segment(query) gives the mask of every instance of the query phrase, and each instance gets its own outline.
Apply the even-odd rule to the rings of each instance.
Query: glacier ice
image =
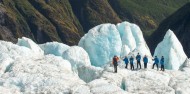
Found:
[[[142,56],[147,55],[151,57],[151,54],[149,49],[143,37],[142,31],[140,29],[137,25],[126,22],[124,22],[116,25],[110,24],[102,24],[95,27],[90,30],[89,31],[89,32],[82,37],[79,43],[79,46],[83,47],[87,52],[89,55],[92,65],[97,66],[102,66],[109,62],[112,58],[114,55],[120,56],[122,57],[127,55],[131,52],[134,53],[130,55],[135,55],[139,52]]]
[[[93,66],[81,66],[77,68],[78,72],[78,76],[84,81],[87,82],[87,83],[99,78],[102,76],[103,70],[102,68]]]
[[[15,62],[10,69],[10,70],[1,76],[1,77],[0,81],[3,87],[12,89],[25,93],[68,93],[70,92],[70,88],[74,87],[73,86],[85,84],[82,80],[79,79],[77,75],[73,74],[70,63],[68,61],[64,60],[60,57],[56,57],[51,55],[44,56],[46,57],[35,59],[20,59],[16,61]]]
[[[83,81],[88,82],[92,81],[92,80],[96,79],[101,76],[101,74],[103,70],[102,68],[91,66],[90,59],[87,52],[81,47],[77,46],[73,46],[71,47],[67,50],[64,52],[63,53],[62,57],[66,60],[67,60],[71,63],[73,71],[77,74],[78,74],[78,75]]]
[[[79,46],[83,47],[87,52],[89,55],[92,65],[97,66],[102,66],[110,61],[114,55],[120,56],[121,50],[122,45],[120,35],[115,25],[111,24],[103,24],[95,27],[90,30],[89,31],[86,35],[82,37],[79,43]]]
[[[120,33],[122,42],[122,45],[126,45],[130,48],[130,52],[133,52],[140,53],[143,57],[144,55],[151,56],[151,54],[149,48],[146,43],[143,36],[141,29],[135,24],[134,24],[127,22],[123,22],[118,24],[117,23],[117,28]]]
[[[40,46],[42,50],[43,50],[46,55],[48,54],[52,54],[56,56],[62,56],[63,52],[70,48],[68,45],[62,43],[54,42],[47,42],[49,43],[41,44]]]
[[[120,56],[123,57],[127,56],[130,52],[131,52],[129,47],[127,45],[123,45],[122,47]]]
[[[15,93],[19,94],[20,93],[70,93],[73,86],[82,85],[86,83],[77,76],[79,75],[74,74],[71,68],[71,65],[69,61],[65,60],[61,57],[57,57],[53,55],[44,55],[43,52],[40,47],[31,40],[26,38],[21,38],[17,44],[9,43],[11,42],[0,41],[1,46],[0,47],[0,74],[1,72],[0,79],[0,87],[1,91],[0,92],[2,92],[6,91],[6,93],[11,93],[11,94]]]
[[[97,79],[87,84],[91,87],[91,92],[94,94],[125,94],[126,92],[119,87],[108,82],[107,80],[103,79]]]
[[[81,39],[80,44],[83,48],[76,46],[72,46],[70,47],[64,44],[55,42],[51,42],[39,45],[29,39],[25,38],[20,39],[17,44],[9,43],[11,42],[0,41],[0,93],[5,94],[38,94],[42,93],[49,94],[106,94],[139,94],[137,93],[146,94],[176,94],[189,94],[190,86],[190,76],[189,72],[190,72],[189,60],[186,58],[180,70],[165,70],[165,72],[153,70],[149,68],[145,70],[143,69],[137,71],[133,71],[123,68],[126,66],[121,60],[118,67],[118,73],[113,73],[113,65],[108,62],[112,59],[112,55],[116,54],[122,57],[128,54],[134,56],[139,52],[149,54],[149,50],[143,37],[141,31],[138,26],[125,22],[120,24],[120,28],[112,24],[101,25],[93,29]],[[184,52],[178,49],[176,45],[180,45],[176,38],[174,36],[173,32],[170,32],[165,35],[169,35],[163,41],[162,47],[165,47],[166,51],[172,51],[175,55],[168,53],[168,59],[179,60],[174,58],[170,58],[171,56],[175,57],[177,56],[182,58]],[[95,63],[95,65],[101,66],[103,67],[99,67],[91,65],[91,55],[95,55],[96,52],[97,55],[94,57],[98,58]],[[134,40],[132,43],[128,43],[126,39],[127,33],[130,33]],[[119,41],[120,41],[119,45],[111,45],[112,43],[116,44],[119,43],[111,38],[113,37]],[[105,59],[98,59],[106,56],[104,55],[108,55],[106,61],[100,61]],[[165,42],[172,45],[170,45],[167,49]],[[89,54],[91,50],[95,53]],[[85,49],[82,49],[88,47],[92,49]],[[109,34],[116,35],[111,37]],[[173,64],[171,65],[175,67],[177,65]],[[90,46],[87,42],[91,42]],[[97,54],[99,50],[101,54]],[[106,49],[101,47],[106,46]],[[114,51],[114,54],[109,52]],[[117,51],[113,50],[117,48]],[[172,48],[173,50],[168,49]],[[153,63],[149,63],[150,65]]]
[[[126,77],[123,82],[125,86],[125,90],[129,92],[144,94],[175,94],[175,93],[174,89],[168,86],[168,84],[170,80],[170,76],[168,75],[158,74],[153,71],[140,71],[140,72],[130,75],[130,77]]]
[[[181,44],[173,32],[174,31],[168,30],[165,36],[164,37],[163,41],[158,44],[155,50],[154,55],[154,56],[158,56],[160,59],[162,55],[163,56],[165,57],[165,67],[168,69],[177,70],[179,69],[182,64],[183,66],[183,64],[187,58],[186,54],[184,52],[183,48]]]
[[[36,55],[41,56],[44,54],[44,51],[34,42],[30,39],[25,37],[20,38],[22,39],[18,39],[17,45],[26,47],[32,50]]]
[[[0,46],[1,44],[0,49],[0,76],[9,69],[9,68],[14,62],[16,60],[24,57],[25,58],[32,58],[36,57],[36,53],[30,49],[25,47],[16,45],[12,43],[3,41],[0,41]],[[40,54],[42,54],[41,52]]]
[[[79,66],[85,66],[83,65],[88,66],[90,66],[91,65],[89,57],[87,52],[82,48],[77,46],[72,46],[74,47],[71,47],[62,53],[62,57],[67,60],[70,61],[70,62],[72,66],[77,68]]]
[[[117,28],[120,34],[122,42],[122,45],[127,45],[130,49],[130,51],[133,51],[136,47],[136,42],[131,30],[131,24],[127,22],[122,22],[124,23],[119,23],[117,24]]]

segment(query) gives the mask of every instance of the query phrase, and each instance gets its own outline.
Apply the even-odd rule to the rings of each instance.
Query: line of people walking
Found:
[[[159,62],[159,60],[157,56],[156,55],[154,59],[152,59],[154,62],[152,68],[153,70],[155,65],[156,65],[158,71],[159,69],[158,65],[159,63],[160,61],[161,68],[160,72],[161,71],[162,71],[166,70],[164,68],[164,57],[162,56],[160,60]],[[122,60],[124,61],[126,65],[125,67],[127,70],[128,66],[128,63],[130,63],[130,69],[133,70],[134,70],[134,58],[132,55],[128,60],[128,58],[126,55]],[[119,59],[120,58],[115,55],[113,58],[114,72],[117,73],[117,68],[119,60]],[[137,69],[141,69],[141,55],[138,53],[136,57],[137,65]],[[143,58],[144,65],[144,69],[147,69],[148,58],[146,54]]]

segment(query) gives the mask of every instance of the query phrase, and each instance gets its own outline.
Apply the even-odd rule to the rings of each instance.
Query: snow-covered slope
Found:
[[[92,65],[97,66],[102,66],[109,62],[112,58],[115,55],[120,56],[122,57],[127,55],[131,52],[130,56],[131,55],[135,56],[139,52],[142,56],[147,55],[151,57],[151,54],[149,49],[143,37],[142,31],[140,29],[137,25],[126,22],[122,22],[124,23],[120,23],[116,26],[113,24],[102,24],[93,28],[86,34],[82,38],[79,43],[79,46],[83,47],[87,52],[89,55]]]
[[[178,70],[183,63],[184,63],[187,58],[186,54],[184,52],[183,48],[181,44],[173,32],[174,31],[168,30],[165,36],[164,37],[163,41],[159,43],[155,50],[154,56],[158,56],[160,59],[162,55],[163,56],[165,57],[165,66],[167,69]]]

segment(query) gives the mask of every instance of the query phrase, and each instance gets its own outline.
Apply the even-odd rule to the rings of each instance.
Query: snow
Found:
[[[56,56],[62,56],[62,53],[68,49],[71,48],[67,45],[62,43],[54,42],[47,42],[49,43],[41,44],[40,46],[42,50],[43,50],[46,55],[48,54],[52,54]]]
[[[168,30],[165,36],[164,37],[163,41],[158,44],[155,50],[154,56],[158,56],[160,59],[162,55],[163,57],[164,55],[165,61],[165,67],[168,69],[174,70],[178,70],[179,69],[182,64],[183,66],[183,64],[187,58],[186,54],[184,52],[183,48],[181,44],[173,32],[174,31]]]

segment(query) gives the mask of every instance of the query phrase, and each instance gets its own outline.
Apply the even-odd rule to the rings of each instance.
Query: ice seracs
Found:
[[[70,61],[70,62],[72,66],[77,68],[77,66],[81,66],[85,65],[86,66],[90,66],[91,65],[89,57],[87,52],[82,48],[77,46],[72,46],[74,47],[71,47],[67,50],[62,53],[62,57],[67,60]]]
[[[19,38],[17,44],[17,45],[26,47],[32,50],[35,54],[39,56],[43,56],[44,55],[44,51],[34,42],[30,39],[25,37],[20,38],[22,39]]]
[[[133,51],[136,47],[136,43],[135,39],[131,30],[131,24],[127,22],[122,22],[124,23],[118,23],[117,26],[118,31],[119,31],[122,42],[122,45],[127,45],[130,49],[130,51]]]
[[[27,59],[28,58],[33,58],[37,56],[35,55],[39,53],[36,53],[30,49],[26,47],[16,45],[10,42],[0,41],[0,76],[9,69],[10,66],[18,59],[23,58]],[[42,54],[43,53],[40,53],[40,57]]]
[[[122,58],[129,54],[131,52],[129,47],[127,45],[123,45],[121,51],[120,57],[122,57]]]
[[[102,73],[103,69],[98,67],[91,66],[90,59],[87,52],[81,47],[77,46],[73,46],[71,47],[67,50],[64,53],[63,51],[62,57],[66,60],[67,60],[71,63],[72,67],[72,69],[83,81],[88,82],[89,82],[100,77]]]
[[[44,54],[48,55],[46,54],[52,54],[56,56],[62,56],[63,52],[70,48],[68,45],[62,43],[54,42],[47,42],[49,43],[46,43],[39,45],[40,47],[44,52]]]
[[[174,70],[178,70],[179,69],[182,64],[183,66],[183,64],[187,58],[186,54],[184,52],[183,48],[181,44],[173,32],[174,31],[168,30],[165,36],[164,37],[163,41],[158,44],[155,50],[154,55],[154,56],[158,56],[160,59],[162,55],[163,56],[165,57],[165,67],[168,69]]]
[[[117,28],[120,33],[122,42],[122,45],[126,45],[130,48],[130,52],[133,52],[135,56],[138,52],[139,53],[143,56],[146,55],[151,57],[151,54],[149,48],[146,43],[143,36],[141,29],[135,24],[134,24],[127,22],[124,22],[117,24]]]
[[[122,44],[121,40],[120,35],[115,25],[113,24],[101,24],[103,25],[99,25],[93,28],[86,34],[81,39],[79,43],[79,46],[84,48],[87,52],[89,55],[92,65],[97,66],[102,66],[110,61],[114,55],[120,56]]]
[[[115,54],[116,55],[122,57],[126,56],[127,55],[131,52],[132,54],[130,55],[135,55],[138,53],[139,53],[144,56],[145,55],[147,55],[151,57],[151,54],[149,49],[143,37],[142,31],[140,29],[137,25],[126,22],[124,22],[116,25],[112,24],[102,24],[95,27],[90,30],[89,31],[86,35],[82,37],[79,43],[79,46],[83,47],[86,50],[89,55],[92,65],[97,66],[102,66],[109,62]]]

